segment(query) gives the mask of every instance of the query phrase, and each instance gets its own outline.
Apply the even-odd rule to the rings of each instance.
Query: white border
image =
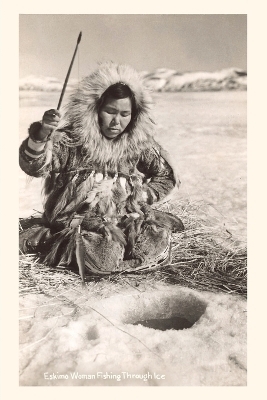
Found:
[[[264,326],[265,314],[259,307],[264,300],[266,265],[264,217],[267,215],[262,211],[266,208],[266,179],[265,175],[266,143],[266,85],[264,81],[266,73],[266,22],[265,10],[259,1],[239,1],[235,0],[220,2],[202,0],[181,2],[164,0],[163,4],[152,1],[128,2],[103,0],[97,5],[84,1],[67,2],[60,0],[56,2],[48,0],[40,6],[36,1],[5,1],[1,5],[1,102],[0,106],[1,124],[1,182],[0,210],[1,214],[1,321],[1,382],[3,398],[26,399],[60,398],[71,399],[78,394],[79,398],[88,398],[101,395],[106,399],[135,398],[150,395],[157,398],[164,396],[193,396],[207,399],[224,397],[246,399],[264,397],[266,364],[263,352],[266,333]],[[18,126],[18,78],[19,14],[42,14],[207,14],[248,14],[248,49],[249,53],[248,74],[249,79],[248,94],[249,116],[248,120],[249,142],[249,194],[248,198],[249,210],[249,232],[248,236],[249,252],[249,346],[248,386],[235,388],[225,387],[197,387],[125,388],[103,387],[99,388],[55,387],[51,388],[41,387],[36,388],[19,387],[18,382],[18,262],[17,249],[18,191],[17,164],[18,160],[17,152]]]

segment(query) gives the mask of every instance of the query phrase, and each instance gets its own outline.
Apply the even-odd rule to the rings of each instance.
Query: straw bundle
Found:
[[[141,273],[124,274],[120,273],[102,277],[94,276],[87,276],[86,285],[90,287],[90,291],[105,292],[109,288],[112,292],[119,290],[123,287],[129,285],[137,288],[151,286],[159,280],[171,284],[176,284],[200,290],[219,291],[246,296],[247,290],[247,252],[245,244],[235,238],[225,226],[222,217],[207,205],[199,202],[185,201],[174,204],[166,203],[157,208],[171,212],[179,216],[185,225],[185,231],[173,235],[172,246],[172,262],[168,265],[153,271],[149,268]],[[71,270],[56,268],[51,268],[40,263],[36,255],[20,255],[20,294],[33,293],[44,293],[52,295],[71,286],[80,285],[80,278],[78,274]]]

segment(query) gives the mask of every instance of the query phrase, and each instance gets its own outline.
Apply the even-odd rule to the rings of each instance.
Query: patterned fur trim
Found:
[[[149,113],[150,106],[152,102],[150,96],[148,89],[144,87],[142,80],[138,73],[133,69],[126,65],[118,65],[112,62],[105,62],[99,66],[97,70],[90,75],[84,78],[72,94],[69,102],[64,109],[63,125],[58,129],[63,129],[72,126],[68,135],[63,135],[62,139],[66,144],[69,140],[82,144],[89,154],[92,161],[102,164],[116,165],[121,158],[131,160],[136,154],[140,154],[141,151],[150,146],[153,141],[151,136],[154,130],[153,123]],[[98,120],[98,103],[102,95],[108,87],[117,82],[123,82],[129,86],[135,96],[138,113],[135,125],[131,130],[122,134],[117,140],[111,141],[107,140],[101,133]]]

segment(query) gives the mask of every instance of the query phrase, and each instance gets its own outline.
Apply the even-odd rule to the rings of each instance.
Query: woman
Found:
[[[50,110],[45,113],[41,122],[34,122],[29,129],[29,137],[20,146],[20,166],[28,175],[45,178],[44,190],[45,198],[43,218],[31,221],[31,226],[20,234],[23,252],[33,248],[46,254],[45,262],[52,265],[58,264],[69,265],[74,261],[78,263],[80,274],[84,280],[84,269],[96,273],[105,274],[117,271],[132,270],[164,265],[170,261],[170,233],[184,229],[180,219],[170,214],[157,211],[151,208],[152,204],[164,198],[174,187],[177,182],[168,154],[153,140],[153,122],[149,115],[150,98],[148,92],[136,71],[129,67],[108,62],[102,64],[94,73],[83,79],[71,96],[62,119],[58,110]]]

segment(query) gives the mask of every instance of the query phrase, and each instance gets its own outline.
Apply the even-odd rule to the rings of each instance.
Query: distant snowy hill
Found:
[[[22,90],[27,90],[51,92],[58,92],[62,90],[63,84],[64,82],[61,81],[56,78],[50,77],[38,76],[30,75],[19,80],[19,89]],[[78,81],[74,79],[70,79],[67,86],[67,90],[71,89],[77,82]]]
[[[247,75],[246,71],[236,68],[231,68],[213,72],[189,72],[181,73],[176,70],[161,68],[151,72],[144,71],[141,73],[148,87],[155,91],[168,92],[175,92],[182,91],[186,92],[191,91],[209,91],[232,90],[247,90]],[[19,90],[52,91],[61,91],[64,83],[53,77],[37,77],[32,75],[27,77],[20,79],[19,86]],[[68,91],[77,83],[77,79],[70,79],[67,86]]]
[[[240,69],[232,68],[218,71],[212,72],[195,72],[179,73],[178,71],[166,69],[158,69],[152,73],[144,73],[143,76],[148,86],[152,89],[158,91],[166,91],[170,92],[185,91],[208,91],[231,90],[247,90],[247,72]]]

